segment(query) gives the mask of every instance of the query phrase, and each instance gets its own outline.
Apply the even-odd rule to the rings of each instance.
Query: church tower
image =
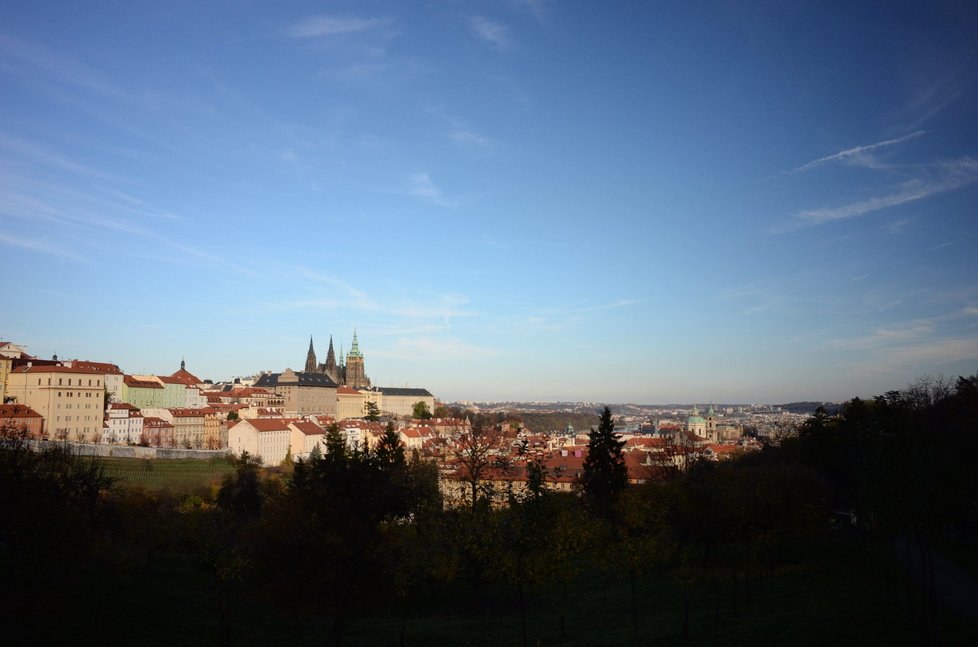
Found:
[[[356,331],[354,331],[352,346],[350,351],[346,356],[345,379],[345,384],[353,388],[369,388],[370,382],[365,373],[364,362],[363,356],[359,349],[357,335]]]
[[[338,374],[332,336],[330,336],[328,351],[325,367],[325,373],[332,381],[338,384],[341,384],[339,373]]]
[[[313,340],[311,335],[304,371],[308,373],[315,373],[317,369],[317,364],[316,357],[313,345]]]

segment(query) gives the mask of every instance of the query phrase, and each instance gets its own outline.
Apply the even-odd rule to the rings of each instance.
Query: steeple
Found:
[[[181,370],[185,370],[185,362],[184,358],[181,358],[180,369]]]
[[[351,350],[348,356],[358,358],[363,357],[359,349],[356,328],[353,334],[353,338]]]
[[[305,372],[310,373],[314,373],[317,368],[317,364],[316,357],[313,345],[313,340],[311,335],[310,340],[305,366]]]
[[[335,374],[336,362],[333,343],[332,336],[330,336],[328,351],[325,368],[327,373],[331,375]]]

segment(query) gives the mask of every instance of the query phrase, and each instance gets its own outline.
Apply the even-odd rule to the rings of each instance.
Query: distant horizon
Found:
[[[561,3],[545,0],[418,4],[383,0],[258,4],[73,2],[71,10],[40,0],[0,8],[0,240],[7,280],[0,334],[40,355],[105,359],[136,373],[172,372],[182,358],[202,378],[302,368],[310,334],[323,357],[330,337],[347,351],[356,329],[369,378],[381,384],[422,386],[447,400],[572,399],[628,402],[689,400],[841,401],[902,388],[924,375],[970,375],[978,366],[978,3],[828,3],[752,6],[688,3]]]

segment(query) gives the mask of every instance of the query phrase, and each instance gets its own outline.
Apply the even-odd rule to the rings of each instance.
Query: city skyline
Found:
[[[330,336],[347,351],[355,328],[369,377],[377,384],[422,386],[446,401],[742,402],[837,401],[903,387],[923,375],[971,375],[978,367],[978,91],[978,9],[971,3],[841,6],[638,3],[606,4],[513,1],[419,5],[389,2],[138,6],[38,3],[0,8],[0,241],[7,283],[0,335],[39,356],[115,362],[128,373],[170,373],[185,359],[193,374],[216,380],[303,366],[310,334],[323,357]]]

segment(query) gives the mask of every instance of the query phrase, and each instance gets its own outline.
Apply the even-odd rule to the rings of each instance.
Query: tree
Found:
[[[380,418],[381,412],[376,402],[372,401],[367,401],[365,405],[365,414],[364,418],[369,421],[374,422],[378,421]]]
[[[227,414],[227,420],[230,421],[235,421],[239,420],[239,415],[236,411],[232,411]]]
[[[380,466],[384,467],[391,466],[404,466],[406,463],[404,448],[401,442],[392,422],[388,422],[385,432],[380,441],[376,449],[376,458]]]
[[[259,458],[250,456],[247,452],[242,452],[240,458],[235,461],[235,473],[225,478],[217,496],[217,503],[220,508],[227,511],[230,515],[240,523],[257,519],[260,515],[264,499],[259,471],[260,463]]]
[[[627,471],[622,450],[624,443],[615,432],[610,409],[606,406],[601,416],[597,430],[592,428],[589,433],[588,454],[584,462],[581,483],[586,497],[599,511],[610,512],[612,504],[619,492],[627,486]]]
[[[461,480],[465,482],[470,499],[472,510],[476,508],[481,494],[483,498],[489,494],[481,482],[492,464],[492,452],[496,448],[501,434],[497,426],[493,425],[486,427],[474,423],[470,431],[461,434],[455,443],[453,453],[459,465],[458,473]]]
[[[412,417],[416,419],[427,420],[432,418],[432,414],[427,404],[423,401],[419,401],[413,405]]]

